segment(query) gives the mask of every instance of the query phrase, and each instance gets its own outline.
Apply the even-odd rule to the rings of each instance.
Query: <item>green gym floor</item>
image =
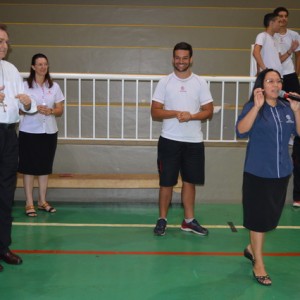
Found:
[[[92,299],[131,300],[142,299],[148,300],[231,299],[281,299],[300,299],[300,210],[286,205],[278,229],[267,234],[265,246],[265,264],[274,284],[270,287],[261,286],[253,279],[251,262],[243,257],[242,252],[248,241],[248,233],[242,226],[242,212],[240,204],[201,204],[196,206],[196,215],[199,222],[210,229],[209,236],[203,237],[190,233],[181,231],[179,226],[182,220],[183,211],[179,204],[174,204],[169,211],[167,232],[164,237],[153,236],[153,228],[157,218],[157,204],[56,204],[57,213],[52,215],[40,211],[37,218],[27,218],[24,213],[24,203],[16,202],[14,208],[13,241],[11,248],[23,258],[23,264],[19,266],[6,265],[3,261],[4,270],[0,274],[0,296],[2,300],[53,299],[88,300]]]

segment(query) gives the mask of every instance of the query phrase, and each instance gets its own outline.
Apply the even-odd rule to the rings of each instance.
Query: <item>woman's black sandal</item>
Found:
[[[257,276],[254,272],[253,270],[253,275],[257,282],[262,285],[266,286],[270,286],[272,284],[270,276],[268,274],[263,276]],[[270,282],[266,282],[267,279]]]
[[[253,256],[248,249],[249,248],[245,248],[244,251],[244,257],[248,259],[252,262],[252,266],[253,265],[255,264],[255,260]]]

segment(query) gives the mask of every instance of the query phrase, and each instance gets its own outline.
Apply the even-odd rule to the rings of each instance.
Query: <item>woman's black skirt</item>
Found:
[[[245,172],[243,180],[243,207],[244,227],[255,232],[267,232],[277,227],[285,202],[288,184],[290,176],[282,178],[262,178]]]
[[[51,174],[57,145],[57,133],[53,134],[36,134],[19,131],[19,166],[18,171],[23,174],[34,175],[38,176]]]

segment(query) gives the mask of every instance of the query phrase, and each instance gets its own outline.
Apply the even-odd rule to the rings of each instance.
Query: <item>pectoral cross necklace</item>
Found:
[[[0,60],[1,70],[1,74],[0,78],[1,76],[0,80],[1,78],[0,83],[0,92],[1,94],[4,89],[5,89],[4,80],[4,74],[2,64]],[[6,107],[8,106],[4,103],[4,99],[1,103],[0,101],[0,106],[2,106],[3,110],[3,112],[6,112],[5,106]]]
[[[0,106],[2,106],[3,110],[3,112],[6,112],[5,106],[6,108],[7,106],[4,102],[0,102]]]

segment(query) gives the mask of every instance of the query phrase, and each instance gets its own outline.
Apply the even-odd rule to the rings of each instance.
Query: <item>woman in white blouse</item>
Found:
[[[19,135],[19,172],[24,174],[23,180],[26,197],[26,202],[25,211],[27,216],[36,218],[37,214],[34,205],[33,194],[34,176],[38,177],[39,190],[38,205],[38,209],[51,213],[56,212],[56,209],[47,202],[46,197],[48,182],[48,175],[52,173],[53,164],[57,143],[57,136],[58,130],[56,121],[56,117],[60,117],[63,113],[63,106],[64,96],[58,84],[53,81],[49,73],[49,68],[48,59],[44,54],[38,53],[33,56],[31,64],[30,75],[24,83],[26,93],[37,102],[37,113],[33,114],[25,114],[20,122]]]

